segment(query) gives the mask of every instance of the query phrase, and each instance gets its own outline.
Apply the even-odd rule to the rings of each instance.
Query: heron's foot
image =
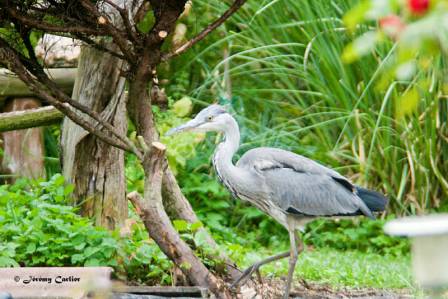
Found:
[[[261,279],[261,276],[259,272],[259,268],[265,263],[262,262],[258,262],[254,264],[245,269],[239,278],[238,278],[231,284],[230,288],[233,289],[241,285],[244,285],[250,278],[254,272],[257,272],[257,276]]]
[[[262,281],[260,271],[259,273],[259,268],[264,265],[271,262],[284,258],[289,256],[290,252],[288,251],[267,258],[256,263],[244,270],[240,277],[233,282],[230,288],[232,289],[241,285],[245,284],[254,272],[256,272],[260,282]]]
[[[284,293],[282,299],[289,299],[290,297],[290,285],[286,285],[285,288]]]

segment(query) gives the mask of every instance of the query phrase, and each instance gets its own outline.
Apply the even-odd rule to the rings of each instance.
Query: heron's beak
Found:
[[[194,119],[188,122],[177,127],[170,129],[167,133],[166,131],[165,136],[169,136],[174,134],[186,131],[189,131],[195,128],[201,124],[200,122]]]

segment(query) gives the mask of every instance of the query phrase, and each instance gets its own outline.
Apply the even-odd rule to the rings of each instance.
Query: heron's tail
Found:
[[[388,198],[386,197],[382,194],[378,192],[370,190],[357,186],[356,185],[357,194],[372,212],[377,212],[384,211],[388,202]]]

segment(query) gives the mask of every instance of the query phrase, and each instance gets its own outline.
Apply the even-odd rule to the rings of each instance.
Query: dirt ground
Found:
[[[354,289],[342,288],[336,290],[326,285],[310,283],[302,281],[293,286],[291,293],[291,298],[316,299],[325,299],[360,298],[379,298],[402,299],[407,299],[414,298],[408,290],[390,290],[368,289]],[[280,279],[263,279],[263,283],[254,284],[253,286],[258,294],[255,298],[270,299],[275,299],[280,298],[283,293],[284,281]],[[254,288],[248,287],[243,287],[241,290],[242,299],[253,297],[255,294]]]

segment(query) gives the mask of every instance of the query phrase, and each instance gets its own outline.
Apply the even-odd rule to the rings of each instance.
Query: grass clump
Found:
[[[256,1],[246,3],[239,12],[220,29],[222,38],[211,39],[212,43],[198,45],[183,58],[185,72],[196,79],[184,88],[198,103],[203,104],[228,96],[242,129],[243,144],[240,154],[256,146],[271,146],[280,147],[306,156],[336,169],[358,184],[387,194],[391,199],[389,209],[398,214],[420,213],[447,205],[442,200],[447,194],[448,144],[445,137],[448,106],[442,95],[446,93],[443,71],[447,69],[446,59],[434,58],[429,72],[418,72],[413,80],[384,80],[384,71],[390,63],[396,49],[390,41],[375,48],[372,54],[351,64],[344,64],[341,60],[342,51],[352,40],[377,24],[360,25],[353,33],[344,26],[343,17],[358,1],[346,0],[313,2],[285,0],[281,1]],[[219,1],[198,1],[193,12],[217,13],[225,9],[226,4]],[[414,90],[417,109],[410,115],[398,117],[397,112],[405,106],[410,90]]]
[[[340,251],[329,248],[314,248],[306,247],[304,251],[299,256],[295,273],[295,278],[320,284],[326,284],[335,289],[346,287],[351,288],[403,289],[404,288],[408,289],[412,287],[412,280],[410,268],[410,260],[409,256],[402,256],[384,255],[376,253],[367,253],[353,250],[349,251]],[[284,259],[263,266],[261,270],[262,274],[268,277],[286,277],[288,270],[288,260]],[[278,253],[268,249],[261,249],[247,254],[242,261],[241,265],[244,268],[263,258]]]

